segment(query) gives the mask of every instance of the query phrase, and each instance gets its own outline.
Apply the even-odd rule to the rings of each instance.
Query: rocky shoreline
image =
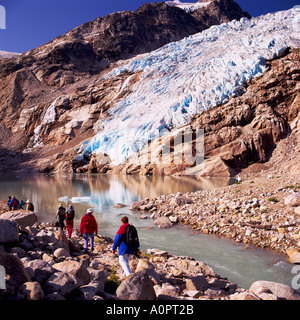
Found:
[[[149,216],[159,228],[168,228],[177,223],[181,223],[205,234],[213,234],[231,239],[239,243],[249,244],[287,254],[290,256],[289,260],[293,263],[300,263],[299,254],[292,254],[300,251],[300,182],[298,177],[284,177],[270,175],[266,177],[247,179],[238,181],[232,185],[212,190],[203,190],[182,194],[164,195],[151,199],[147,198],[141,201],[132,204],[131,209],[140,211],[144,215]]]
[[[22,210],[18,210],[11,219],[2,214],[0,220],[0,264],[4,267],[6,278],[4,287],[0,280],[0,300],[276,300],[280,299],[293,300],[300,300],[300,295],[291,286],[267,281],[257,281],[247,290],[221,276],[216,274],[211,267],[190,257],[174,255],[158,249],[149,249],[142,252],[140,258],[134,257],[130,263],[133,274],[123,280],[117,256],[112,254],[112,239],[102,235],[96,238],[95,251],[83,255],[83,239],[79,236],[79,232],[76,228],[71,239],[67,239],[66,235],[50,223],[38,222],[34,213]],[[176,195],[173,199],[181,199],[186,197]]]

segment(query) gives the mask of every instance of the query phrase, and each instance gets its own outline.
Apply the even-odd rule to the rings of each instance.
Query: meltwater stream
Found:
[[[293,265],[289,263],[286,256],[269,251],[242,244],[236,244],[234,241],[210,235],[194,233],[180,224],[169,229],[157,229],[154,225],[152,219],[138,219],[140,213],[130,211],[129,207],[132,202],[149,197],[149,198],[165,194],[172,194],[189,192],[204,189],[211,189],[227,185],[231,181],[225,180],[198,180],[191,177],[157,177],[90,175],[73,175],[69,176],[57,175],[45,175],[41,174],[32,176],[0,176],[0,200],[6,200],[9,195],[14,195],[20,200],[32,199],[39,220],[55,222],[55,213],[60,202],[67,205],[72,203],[76,211],[75,227],[79,227],[80,220],[86,209],[93,206],[99,228],[99,233],[113,238],[120,225],[120,219],[122,215],[127,214],[130,220],[138,229],[142,250],[150,248],[156,248],[168,251],[171,254],[190,256],[209,265],[220,275],[227,278],[242,287],[248,289],[253,282],[259,280],[268,280],[291,285],[294,275],[292,271]],[[115,208],[115,203],[121,203],[127,206],[122,208]]]

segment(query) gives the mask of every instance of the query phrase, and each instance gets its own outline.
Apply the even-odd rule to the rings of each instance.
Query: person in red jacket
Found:
[[[80,235],[81,237],[83,234],[84,239],[84,253],[88,253],[88,245],[90,239],[90,244],[92,252],[94,249],[94,232],[97,237],[98,231],[98,226],[95,218],[93,215],[93,208],[92,210],[91,208],[87,210],[86,214],[82,217],[80,225]]]

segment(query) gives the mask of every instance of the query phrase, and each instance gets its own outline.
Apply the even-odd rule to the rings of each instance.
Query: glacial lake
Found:
[[[128,215],[130,222],[136,226],[138,230],[142,250],[154,248],[165,250],[172,254],[192,257],[209,265],[220,275],[236,283],[247,290],[253,282],[259,280],[273,281],[291,285],[294,275],[292,271],[293,265],[288,262],[286,255],[276,253],[244,244],[238,244],[231,240],[199,233],[194,233],[189,229],[181,225],[177,225],[169,229],[159,229],[154,226],[152,218],[138,219],[140,213],[128,210],[131,203],[138,200],[159,196],[163,194],[172,194],[212,189],[224,186],[233,182],[229,180],[218,180],[208,179],[200,181],[191,176],[185,177],[153,177],[131,176],[91,175],[78,174],[74,175],[52,175],[44,174],[19,176],[15,174],[0,177],[0,200],[7,200],[8,195],[14,195],[20,200],[32,199],[40,221],[56,222],[55,215],[58,206],[61,202],[66,206],[72,203],[75,209],[75,227],[79,228],[80,220],[87,208],[92,207],[98,223],[99,233],[113,238],[121,223],[120,219],[124,214]],[[115,208],[115,203],[121,203],[127,206],[122,208]]]

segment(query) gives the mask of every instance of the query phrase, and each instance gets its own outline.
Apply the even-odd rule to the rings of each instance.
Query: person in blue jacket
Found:
[[[14,197],[16,196],[12,196],[11,201],[9,203],[9,208],[11,208],[11,210],[18,210],[19,208],[19,200]]]
[[[125,216],[121,218],[121,220],[122,224],[119,229],[114,239],[113,249],[112,250],[113,254],[115,254],[115,249],[119,248],[118,252],[119,256],[119,262],[122,268],[122,275],[125,277],[129,276],[131,273],[129,262],[134,253],[135,249],[129,246],[125,243],[124,235],[126,227],[129,225],[129,221],[127,216]],[[138,243],[138,247],[139,249],[139,245]]]

